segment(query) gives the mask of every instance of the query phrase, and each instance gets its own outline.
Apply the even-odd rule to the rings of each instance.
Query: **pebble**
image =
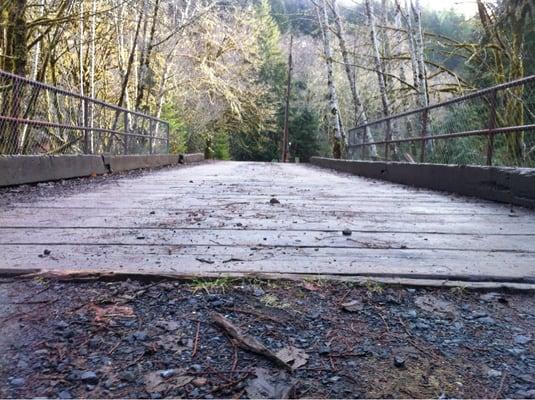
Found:
[[[85,383],[96,383],[100,380],[99,379],[97,375],[94,371],[84,371],[80,376],[80,380],[84,382]]]
[[[138,331],[133,334],[134,338],[139,341],[143,341],[147,340],[148,336],[146,332],[144,331]]]
[[[499,371],[494,369],[488,369],[487,372],[487,376],[491,378],[500,377],[502,376],[502,372]]]
[[[351,229],[347,228],[342,231],[342,232],[344,236],[351,236],[352,234],[352,233]]]
[[[253,291],[254,296],[256,297],[260,297],[264,296],[265,292],[264,290],[258,287],[255,287]]]
[[[25,379],[23,378],[14,378],[10,380],[11,385],[16,386],[23,386],[25,383]]]
[[[61,399],[72,399],[72,397],[71,393],[67,390],[64,390],[58,393],[58,398]]]
[[[514,342],[517,344],[523,345],[528,343],[533,340],[531,336],[521,335],[516,335],[514,338]]]
[[[404,357],[400,356],[395,356],[394,359],[394,366],[398,368],[403,368],[405,365],[405,361],[406,361]]]
[[[160,376],[165,379],[169,378],[175,375],[176,371],[173,369],[167,369],[169,370],[164,370],[160,372]]]

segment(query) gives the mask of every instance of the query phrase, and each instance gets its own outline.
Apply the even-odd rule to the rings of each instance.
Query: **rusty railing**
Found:
[[[535,75],[474,92],[470,94],[426,107],[405,112],[364,124],[350,130],[348,137],[348,158],[357,159],[394,160],[398,161],[490,165],[518,165],[535,168]]]
[[[169,153],[169,124],[157,118],[39,82],[5,72],[0,70],[0,154],[6,155],[27,154],[161,154]]]

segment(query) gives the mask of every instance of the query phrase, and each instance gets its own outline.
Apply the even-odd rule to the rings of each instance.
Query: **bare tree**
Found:
[[[354,125],[357,126],[361,123],[366,125],[368,121],[367,115],[362,100],[361,94],[356,82],[356,68],[351,66],[346,42],[344,37],[344,33],[337,2],[336,0],[332,0],[332,9],[335,25],[335,33],[338,39],[344,65],[352,96]],[[369,142],[373,142],[374,140],[369,127],[365,127],[365,138],[361,138]],[[370,157],[377,158],[377,150],[375,145],[370,145]]]
[[[326,0],[323,0],[321,5],[315,4],[318,22],[322,32],[324,57],[327,76],[328,94],[329,110],[331,121],[330,129],[333,129],[333,156],[340,159],[345,153],[345,134],[343,131],[338,99],[334,77],[332,51],[330,39],[330,27]]]

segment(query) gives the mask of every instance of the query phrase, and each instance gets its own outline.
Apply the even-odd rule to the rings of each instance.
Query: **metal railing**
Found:
[[[535,75],[478,91],[440,103],[394,115],[361,125],[348,131],[348,158],[359,159],[391,160],[465,164],[510,165],[535,166]]]
[[[6,155],[27,154],[159,154],[169,153],[169,124],[157,118],[39,82],[5,72],[0,70],[0,154]]]

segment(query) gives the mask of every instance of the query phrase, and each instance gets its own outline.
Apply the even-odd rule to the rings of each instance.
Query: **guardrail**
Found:
[[[70,154],[165,154],[169,153],[169,124],[161,119],[52,86],[0,70],[0,154],[7,155]]]
[[[396,160],[460,164],[512,165],[535,166],[535,75],[474,92],[454,99],[380,119],[349,130],[348,152],[351,159]],[[462,142],[453,143],[453,138]]]

